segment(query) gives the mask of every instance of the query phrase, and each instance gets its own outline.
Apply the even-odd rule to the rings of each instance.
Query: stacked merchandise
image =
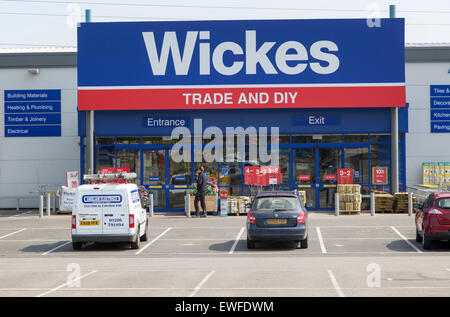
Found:
[[[361,192],[361,186],[354,184],[338,184],[337,187],[337,191],[339,194],[339,212],[344,214],[347,213],[347,214],[354,213],[358,214],[361,210],[361,203],[362,199]]]
[[[228,199],[228,214],[231,215],[238,215],[239,213],[239,209],[238,199],[235,197],[231,197],[231,195]]]
[[[422,184],[426,186],[450,186],[450,162],[424,162],[422,165],[422,173],[423,177]]]
[[[392,195],[386,192],[375,191],[375,212],[382,213],[392,213],[394,208],[395,197]]]
[[[406,192],[400,192],[394,194],[395,199],[394,206],[394,211],[397,213],[407,213],[408,211],[408,193]],[[412,199],[412,203],[414,204],[417,203],[417,200],[415,196],[413,195]]]
[[[303,204],[306,205],[306,191],[297,190],[298,193],[301,199]]]
[[[246,196],[230,196],[228,199],[228,208],[229,206],[228,213],[230,215],[246,215],[250,210],[251,209],[245,205],[252,203],[251,202],[251,198]]]

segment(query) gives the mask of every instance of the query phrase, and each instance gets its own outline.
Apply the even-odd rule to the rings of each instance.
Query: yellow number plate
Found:
[[[267,222],[269,224],[285,224],[287,223],[287,219],[268,219]]]
[[[98,226],[99,224],[99,220],[95,220],[97,221],[80,221],[80,226]]]

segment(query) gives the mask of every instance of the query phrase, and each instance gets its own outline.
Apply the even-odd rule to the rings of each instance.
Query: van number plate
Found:
[[[80,221],[80,226],[98,226],[99,224],[99,220],[94,220],[96,221]]]

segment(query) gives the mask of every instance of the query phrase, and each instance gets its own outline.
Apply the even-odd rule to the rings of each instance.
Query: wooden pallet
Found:
[[[360,215],[360,211],[353,211],[345,210],[341,210],[340,209],[339,214],[346,215]]]

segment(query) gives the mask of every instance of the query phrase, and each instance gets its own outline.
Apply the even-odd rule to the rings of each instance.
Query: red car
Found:
[[[415,223],[416,221],[416,241],[422,243],[424,249],[430,249],[433,241],[440,240],[450,240],[450,192],[443,192],[437,193],[430,194],[416,214]]]

